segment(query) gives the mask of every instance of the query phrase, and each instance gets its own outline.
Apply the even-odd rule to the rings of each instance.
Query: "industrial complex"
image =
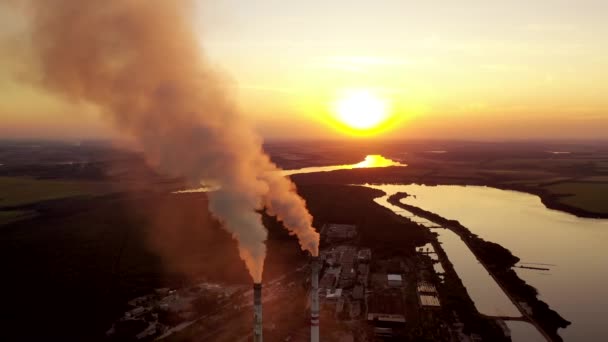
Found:
[[[420,315],[432,315],[442,306],[434,282],[439,278],[433,270],[433,260],[425,253],[420,253],[412,257],[397,255],[390,257],[376,257],[370,247],[366,246],[358,238],[356,225],[340,224],[325,224],[321,230],[322,247],[320,252],[319,261],[322,265],[318,291],[320,302],[320,328],[323,332],[323,318],[351,323],[352,331],[343,340],[375,340],[398,339],[406,336],[408,332],[408,323],[413,317],[416,321]]]
[[[108,336],[124,336],[126,330],[132,329],[131,336],[139,340],[161,340],[190,326],[199,326],[199,331],[206,332],[210,341],[218,336],[211,333],[221,321],[241,321],[231,330],[217,333],[223,336],[241,336],[242,341],[262,342],[266,334],[270,334],[270,340],[311,342],[328,341],[350,342],[359,341],[407,341],[411,340],[468,342],[478,340],[479,336],[466,332],[458,313],[443,305],[444,299],[453,300],[445,283],[446,276],[438,255],[431,244],[415,250],[390,252],[368,246],[359,237],[357,225],[329,223],[321,228],[321,247],[318,256],[311,256],[308,263],[283,276],[264,283],[256,283],[247,290],[244,286],[224,287],[220,285],[204,284],[188,290],[159,289],[155,294],[138,298],[130,302],[131,308],[108,332]],[[284,327],[277,321],[288,308],[293,314],[289,327]],[[242,330],[242,314],[252,313],[248,330]],[[195,307],[212,303],[218,309],[202,312]],[[263,309],[272,311],[269,322],[263,322]],[[305,321],[300,320],[305,314],[310,318]]]

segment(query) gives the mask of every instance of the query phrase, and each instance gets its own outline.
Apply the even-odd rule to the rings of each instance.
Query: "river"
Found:
[[[401,202],[422,208],[447,218],[457,220],[476,234],[485,239],[497,243],[510,250],[521,259],[521,265],[551,269],[547,271],[515,268],[518,275],[538,290],[542,299],[573,324],[567,328],[560,330],[560,335],[567,341],[608,341],[608,333],[604,326],[604,318],[608,313],[608,287],[603,283],[608,277],[608,251],[605,247],[608,237],[608,220],[602,220],[581,218],[562,212],[546,208],[537,196],[524,193],[477,186],[428,186],[411,184],[407,185],[393,185],[369,186],[385,191],[388,195],[378,200],[381,205],[388,205],[383,200],[396,192],[405,192],[411,195]],[[447,253],[481,312],[490,307],[506,310],[501,297],[505,294],[492,291],[496,296],[480,296],[477,284],[487,277],[487,272],[475,270],[478,261],[465,257],[470,251],[458,247],[460,239],[445,238],[442,232],[440,238]]]
[[[384,157],[380,155],[367,155],[363,161],[355,164],[334,165],[328,166],[319,166],[296,169],[280,170],[281,173],[286,176],[297,174],[323,172],[327,172],[339,170],[362,168],[374,168],[396,166],[406,167],[407,165]],[[201,184],[201,187],[174,191],[174,194],[209,192],[219,189],[220,188],[216,185]]]
[[[284,175],[288,175],[308,173],[325,172],[348,169],[365,168],[376,168],[381,167],[400,166],[404,167],[408,165],[399,162],[388,159],[380,155],[367,155],[364,160],[358,163],[354,164],[337,165],[329,166],[310,167],[298,169],[286,170],[282,171]]]

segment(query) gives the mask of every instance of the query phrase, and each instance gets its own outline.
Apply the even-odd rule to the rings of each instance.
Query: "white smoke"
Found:
[[[187,14],[192,5],[187,1],[151,0],[113,0],[95,1],[73,0],[16,0],[29,20],[32,46],[41,75],[41,83],[48,89],[73,101],[93,103],[122,131],[134,136],[141,145],[149,163],[165,174],[187,178],[192,184],[206,183],[219,186],[219,190],[209,193],[209,209],[238,241],[240,253],[255,281],[261,282],[267,234],[258,211],[266,207],[283,222],[288,229],[298,236],[302,248],[317,255],[319,237],[312,225],[312,219],[292,182],[280,175],[277,168],[263,152],[260,140],[236,113],[221,78],[205,60]]]

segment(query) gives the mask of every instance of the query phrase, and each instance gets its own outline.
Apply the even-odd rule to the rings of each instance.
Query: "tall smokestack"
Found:
[[[312,287],[311,292],[311,342],[319,342],[319,297],[318,293],[319,291],[318,287],[319,267],[320,269],[319,261],[317,256],[312,257],[311,271],[312,269],[311,280]]]
[[[254,297],[254,342],[263,342],[262,327],[262,300],[261,302],[262,293],[261,295],[262,287],[261,283],[254,283],[253,289]]]

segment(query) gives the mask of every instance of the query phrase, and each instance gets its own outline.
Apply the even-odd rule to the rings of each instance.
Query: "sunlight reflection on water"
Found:
[[[381,155],[367,155],[363,161],[359,163],[352,165],[353,168],[375,168],[380,167],[401,166],[407,166],[396,161],[386,158]]]
[[[354,164],[337,165],[329,166],[310,167],[288,170],[280,170],[286,176],[297,174],[320,172],[326,172],[340,170],[362,168],[378,168],[396,166],[404,167],[408,165],[387,158],[381,155],[367,155],[364,160],[358,163]],[[203,186],[199,188],[180,190],[172,193],[176,194],[206,192],[217,190],[218,186]]]
[[[383,157],[384,156],[379,155],[367,155],[364,160],[360,162],[355,164],[335,165],[331,166],[309,167],[297,169],[289,170],[284,170],[282,171],[284,175],[289,175],[309,173],[320,172],[326,172],[340,170],[360,168],[376,168],[396,166],[404,167],[408,165]]]

